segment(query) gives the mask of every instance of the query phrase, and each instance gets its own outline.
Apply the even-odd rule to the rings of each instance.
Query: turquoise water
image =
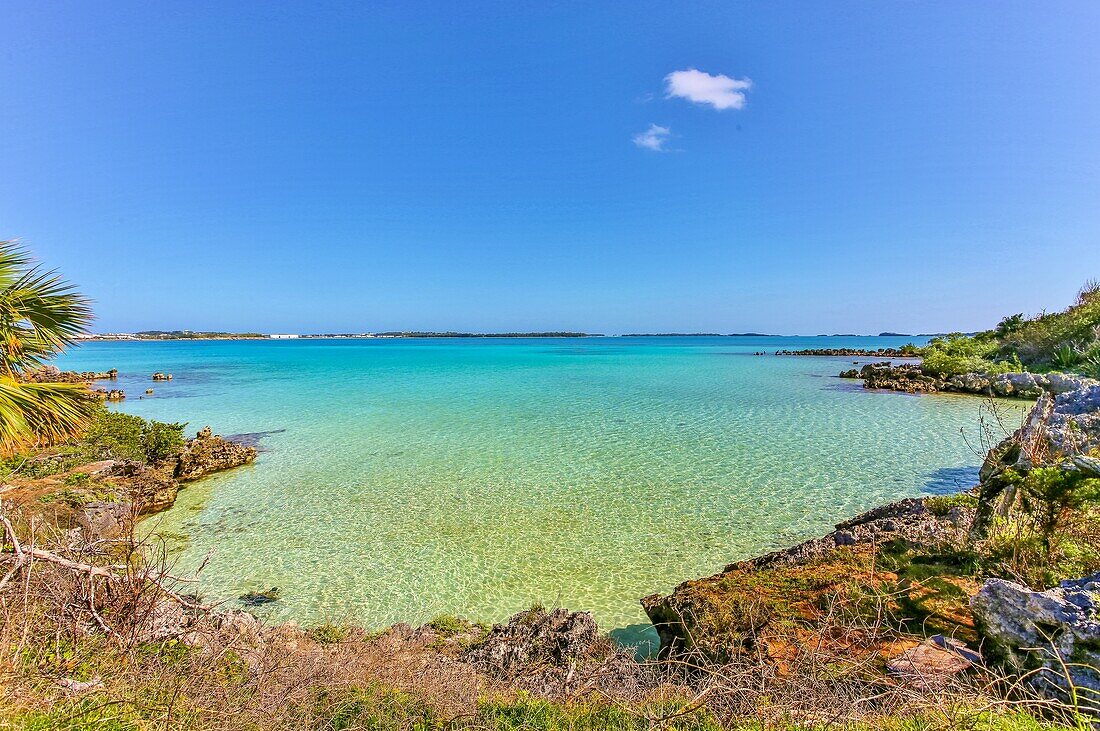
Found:
[[[592,610],[605,629],[645,623],[639,597],[718,570],[728,562],[823,532],[839,520],[887,500],[970,485],[978,462],[959,430],[977,434],[979,398],[873,393],[833,376],[852,359],[752,356],[753,351],[785,348],[900,345],[905,338],[812,338],[619,338],[527,340],[340,340],[232,342],[87,343],[66,354],[58,365],[79,370],[118,367],[128,398],[120,408],[145,417],[190,423],[189,432],[209,423],[221,434],[267,432],[257,464],[190,485],[173,508],[152,519],[159,528],[181,536],[180,568],[185,571],[215,549],[198,587],[209,596],[233,603],[242,592],[278,585],[284,599],[262,610],[268,617],[310,623],[348,619],[374,627],[397,621],[420,622],[445,612],[496,621],[535,602]],[[175,374],[173,382],[153,384],[148,376],[157,369]],[[136,398],[151,386],[154,396]]]

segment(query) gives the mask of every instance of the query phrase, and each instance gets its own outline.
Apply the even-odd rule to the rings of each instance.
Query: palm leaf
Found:
[[[72,438],[82,433],[98,407],[98,400],[85,384],[59,383],[20,383],[9,377],[0,377],[0,453],[9,454],[28,447],[49,445]]]
[[[42,270],[34,265],[26,250],[11,242],[0,242],[0,365],[5,376],[14,376],[17,371],[36,366],[60,352],[90,325],[92,318],[90,302],[54,272]]]

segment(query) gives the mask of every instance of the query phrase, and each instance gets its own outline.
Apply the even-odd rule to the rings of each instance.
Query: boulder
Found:
[[[110,471],[110,476],[117,478],[128,487],[133,502],[137,507],[139,513],[146,514],[161,510],[173,504],[178,494],[179,484],[166,469],[150,467],[138,461],[121,461],[114,464]]]
[[[468,653],[467,660],[495,677],[510,678],[535,666],[548,664],[564,668],[571,661],[590,656],[595,652],[607,648],[609,642],[601,639],[596,622],[590,612],[571,612],[562,608],[549,612],[534,608],[514,615],[506,624],[495,625],[482,643]]]
[[[75,512],[76,520],[83,530],[85,536],[88,540],[99,538],[112,537],[124,534],[132,524],[133,512],[133,504],[126,502],[110,502],[97,500],[83,504]]]
[[[213,434],[208,425],[198,432],[195,438],[189,441],[180,454],[175,468],[174,477],[179,480],[193,480],[218,471],[229,469],[254,461],[258,452],[255,447],[241,445]]]
[[[495,679],[544,696],[560,696],[572,694],[580,688],[619,692],[647,687],[650,681],[645,667],[635,661],[628,651],[616,648],[611,641],[601,635],[591,614],[587,612],[573,612],[560,608],[547,612],[539,607],[515,615],[505,624],[494,625],[482,641],[468,651],[463,659],[479,671]]]
[[[1079,694],[1079,700],[1092,703],[1100,711],[1100,572],[1078,580],[1062,582],[1058,587],[1045,591],[1034,591],[1008,580],[989,579],[970,603],[980,631],[985,639],[987,653],[1020,673],[1036,671],[1028,680],[1045,695],[1065,698],[1069,685],[1067,678],[1078,688],[1089,688],[1092,694]]]
[[[152,381],[167,381],[172,380],[173,377],[171,373],[155,372],[152,376]]]

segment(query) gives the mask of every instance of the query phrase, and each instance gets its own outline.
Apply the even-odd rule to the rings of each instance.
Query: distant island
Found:
[[[563,338],[599,337],[603,335],[578,332],[531,332],[485,333],[406,331],[391,331],[372,333],[269,334],[253,332],[242,333],[180,330],[166,331],[160,330],[149,330],[130,333],[113,333],[87,334],[78,336],[78,340],[113,341],[185,340],[249,340],[272,339],[279,340],[302,339],[317,339],[428,338]]]

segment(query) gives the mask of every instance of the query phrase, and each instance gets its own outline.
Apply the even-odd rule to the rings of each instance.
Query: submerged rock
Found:
[[[1063,697],[1069,688],[1066,674],[1075,686],[1100,694],[1100,572],[1078,580],[1062,582],[1058,587],[1042,592],[1034,591],[1008,580],[989,579],[971,602],[972,612],[985,639],[988,652],[1008,665],[1016,672],[1039,671],[1030,677],[1030,682],[1042,692]],[[1088,703],[1087,694],[1080,694],[1079,699]]]
[[[281,599],[279,587],[272,587],[263,591],[253,591],[240,595],[239,600],[246,606],[260,606],[266,604],[275,602]]]

